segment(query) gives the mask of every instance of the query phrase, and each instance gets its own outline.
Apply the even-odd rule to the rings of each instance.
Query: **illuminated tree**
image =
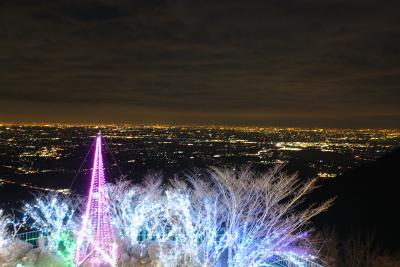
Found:
[[[301,210],[298,206],[304,201],[305,196],[315,188],[316,180],[301,182],[296,175],[289,175],[280,171],[280,167],[276,167],[263,174],[254,173],[247,169],[238,172],[230,170],[213,169],[211,175],[214,185],[217,189],[217,195],[219,200],[218,215],[223,226],[223,233],[222,239],[227,251],[227,261],[229,266],[258,266],[275,255],[291,258],[292,256],[308,258],[312,248],[312,244],[308,243],[308,231],[306,230],[311,218],[325,210],[331,205],[332,199],[320,205],[313,205]]]
[[[53,251],[57,251],[59,247],[59,237],[65,232],[75,232],[77,226],[75,218],[75,212],[78,208],[79,202],[76,198],[66,195],[51,193],[45,194],[37,195],[32,203],[26,203],[23,207],[24,216],[23,220],[29,228],[38,230],[42,235],[46,236],[48,243],[48,248]]]
[[[259,266],[264,263],[273,261],[275,256],[291,259],[294,263],[302,258],[310,258],[312,245],[308,242],[308,232],[306,227],[312,217],[328,208],[332,201],[301,210],[297,207],[315,186],[315,180],[301,183],[296,176],[282,173],[279,168],[275,168],[264,174],[257,174],[248,170],[238,172],[227,170],[213,169],[207,179],[201,179],[196,176],[188,178],[189,184],[177,179],[172,181],[170,186],[162,186],[159,178],[149,177],[141,187],[133,186],[124,181],[110,187],[111,205],[115,224],[121,236],[128,241],[130,245],[142,245],[147,239],[158,242],[158,262],[164,266],[213,266],[223,262],[229,266]]]
[[[58,238],[59,242],[57,253],[57,254],[63,258],[64,262],[68,267],[72,267],[75,266],[75,255],[77,247],[76,246],[76,241],[75,236],[73,232],[67,231],[63,231]]]
[[[107,263],[113,266],[116,264],[116,244],[113,230],[111,224],[112,219],[109,210],[108,196],[106,188],[106,182],[103,164],[102,145],[102,137],[100,133],[96,138],[96,142],[91,179],[89,193],[86,208],[84,212],[81,227],[77,236],[77,243],[76,262],[78,266],[85,262],[91,264],[103,264]]]

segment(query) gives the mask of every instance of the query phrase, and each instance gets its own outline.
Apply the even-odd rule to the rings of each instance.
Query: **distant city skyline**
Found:
[[[236,130],[245,129],[288,129],[311,130],[353,130],[357,131],[370,130],[400,130],[400,126],[396,127],[356,127],[336,126],[338,127],[330,126],[287,126],[271,125],[231,124],[207,124],[185,123],[130,123],[102,122],[98,123],[94,122],[65,122],[33,121],[0,121],[0,126],[33,126],[54,127],[58,126],[73,127],[116,127],[120,126],[135,127],[168,127],[183,128],[187,127],[192,128],[197,128],[238,129]]]
[[[109,170],[113,173],[112,177],[117,178],[122,173],[132,179],[139,179],[150,170],[161,171],[168,176],[178,173],[183,173],[212,166],[228,166],[266,168],[279,164],[287,166],[293,171],[301,171],[307,178],[316,176],[322,179],[331,179],[353,168],[382,156],[398,146],[400,139],[400,130],[353,130],[311,129],[222,127],[173,127],[163,126],[145,127],[123,126],[100,127],[105,138],[106,146],[116,157],[110,157],[110,153],[106,154],[109,163],[118,163],[121,169],[115,169],[115,164],[109,164]],[[27,188],[68,193],[68,188],[92,142],[92,138],[100,130],[96,127],[66,126],[0,126],[0,184],[17,184]],[[82,171],[87,172],[91,166],[85,166]]]

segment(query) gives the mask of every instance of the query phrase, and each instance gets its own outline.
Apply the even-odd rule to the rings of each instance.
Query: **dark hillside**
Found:
[[[352,232],[364,234],[373,234],[378,245],[384,249],[399,251],[400,249],[400,152],[399,148],[372,162],[369,163],[347,172],[333,180],[322,182],[321,186],[311,198],[314,198],[322,200],[332,196],[337,196],[334,206],[326,213],[315,219],[316,225],[321,227],[330,226],[334,227],[338,231],[340,235],[345,236]]]

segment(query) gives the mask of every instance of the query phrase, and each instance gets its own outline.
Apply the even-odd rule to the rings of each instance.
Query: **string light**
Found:
[[[111,223],[112,219],[108,209],[109,208],[107,191],[106,188],[106,182],[103,165],[102,150],[102,137],[100,132],[96,138],[96,144],[93,163],[93,167],[87,205],[83,218],[81,229],[78,234],[76,258],[76,263],[80,266],[83,262],[100,261],[116,264],[115,249],[113,244],[115,244],[114,235]]]
[[[48,249],[62,257],[68,267],[84,265],[89,266],[104,265],[119,266],[118,257],[122,249],[128,250],[134,246],[138,246],[149,255],[149,243],[157,247],[152,256],[159,266],[227,266],[232,267],[255,266],[270,266],[283,260],[291,266],[304,267],[308,260],[315,259],[309,252],[309,245],[307,244],[308,232],[304,229],[310,218],[326,208],[325,204],[320,207],[293,212],[295,206],[313,186],[312,182],[299,185],[293,176],[278,175],[274,170],[261,177],[255,177],[247,172],[241,174],[217,171],[212,174],[208,182],[188,177],[190,185],[178,180],[172,180],[170,187],[163,186],[160,179],[147,180],[142,186],[135,186],[126,181],[106,185],[102,152],[102,137],[100,133],[96,138],[96,142],[88,198],[82,219],[77,225],[75,217],[76,204],[72,196],[49,195],[37,197],[33,203],[29,203],[24,206],[25,215],[23,221],[30,223],[30,227],[38,230],[47,236]],[[116,236],[129,247],[117,247]],[[287,203],[281,199],[288,199]],[[5,225],[9,221],[3,220]]]

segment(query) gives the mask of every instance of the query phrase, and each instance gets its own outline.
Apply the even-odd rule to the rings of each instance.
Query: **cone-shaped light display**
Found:
[[[109,200],[106,188],[106,179],[103,165],[102,148],[102,137],[100,133],[96,136],[96,143],[89,192],[85,212],[83,215],[83,219],[77,242],[76,262],[78,266],[82,265],[87,266],[116,266],[116,249],[115,238],[111,222],[111,216],[108,203]]]

